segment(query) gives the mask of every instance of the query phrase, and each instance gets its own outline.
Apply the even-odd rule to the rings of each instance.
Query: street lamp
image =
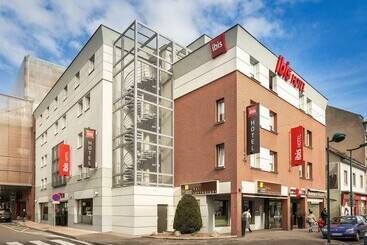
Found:
[[[350,162],[350,198],[349,196],[350,202],[350,210],[351,208],[350,214],[352,217],[353,213],[353,189],[352,166],[352,152],[361,148],[367,146],[367,142],[362,144],[361,143],[358,147],[351,149],[347,149],[348,152],[349,150]]]
[[[344,133],[335,133],[330,141],[329,137],[327,137],[327,243],[330,243],[330,175],[329,156],[329,146],[331,142],[335,142],[336,143],[340,142],[344,140],[346,136]]]

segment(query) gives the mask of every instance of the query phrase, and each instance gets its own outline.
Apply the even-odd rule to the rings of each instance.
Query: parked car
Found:
[[[332,238],[351,238],[357,240],[358,242],[360,238],[364,236],[365,232],[367,232],[367,223],[365,219],[361,216],[339,216],[341,217],[336,217],[331,220],[330,234]],[[323,239],[327,237],[327,226],[325,226],[322,230]]]
[[[12,214],[10,210],[8,209],[0,209],[0,220],[3,221],[10,222],[12,218],[11,219],[12,215]]]

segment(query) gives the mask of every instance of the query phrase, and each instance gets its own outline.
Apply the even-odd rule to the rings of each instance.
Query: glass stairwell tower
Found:
[[[137,185],[146,186],[173,187],[174,145],[173,120],[174,114],[173,97],[172,64],[187,54],[188,50],[179,45],[162,35],[140,23],[135,21],[121,35],[114,43],[113,52],[113,186],[118,187]]]

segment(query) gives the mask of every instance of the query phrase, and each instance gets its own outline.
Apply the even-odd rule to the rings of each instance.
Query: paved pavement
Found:
[[[34,230],[15,223],[0,223],[0,245],[92,245],[87,242],[69,238],[45,232]]]

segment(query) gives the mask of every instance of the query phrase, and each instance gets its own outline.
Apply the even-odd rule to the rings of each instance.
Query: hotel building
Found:
[[[245,206],[250,208],[253,218],[251,222],[254,229],[275,228],[289,229],[293,225],[304,226],[304,217],[308,209],[314,210],[317,216],[324,204],[325,182],[325,112],[327,101],[319,92],[293,71],[284,58],[279,59],[238,24],[214,39],[204,35],[185,48],[165,36],[136,21],[122,33],[100,26],[72,62],[34,112],[36,148],[36,220],[40,222],[99,231],[109,231],[137,235],[171,230],[176,206],[183,193],[190,192],[196,197],[200,205],[204,225],[202,231],[230,232],[241,235],[241,214]],[[246,142],[249,136],[246,132],[248,115],[257,119],[258,127],[251,128],[251,148]],[[290,147],[296,135],[298,139],[296,147]],[[254,105],[253,110],[246,113],[246,107]],[[292,158],[293,149],[297,155],[297,159]]]
[[[304,227],[304,219],[310,208],[317,217],[324,206],[326,188],[325,177],[325,146],[326,142],[325,115],[327,99],[293,70],[283,57],[276,55],[256,39],[240,25],[236,25],[207,43],[205,35],[190,45],[198,48],[173,65],[175,112],[175,184],[177,193],[188,192],[194,193],[200,203],[205,231],[229,232],[241,235],[241,217],[245,207],[251,209],[251,229],[267,229],[278,228],[289,229],[296,225],[300,227]]]

